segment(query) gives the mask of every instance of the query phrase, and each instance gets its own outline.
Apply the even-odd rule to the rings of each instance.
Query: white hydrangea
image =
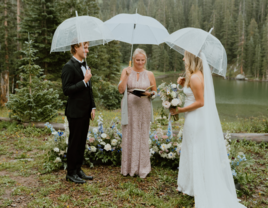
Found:
[[[53,150],[56,152],[59,152],[59,148],[57,147],[56,146]]]
[[[171,93],[171,97],[174,98],[176,98],[177,95],[176,92],[172,91]]]
[[[176,84],[172,84],[171,86],[173,89],[177,88],[177,85]]]
[[[180,138],[182,137],[183,133],[183,129],[181,129],[178,134],[177,137]]]
[[[93,132],[95,135],[98,131],[98,128],[93,128]]]
[[[107,151],[111,151],[111,149],[112,149],[110,144],[106,144],[104,147],[105,150]]]
[[[153,156],[153,155],[155,152],[151,147],[150,152],[150,157]]]
[[[58,163],[62,162],[60,157],[57,157],[54,161],[54,163]]]
[[[180,143],[177,145],[177,149],[176,149],[178,156],[180,154],[181,146],[182,148],[182,143]]]
[[[160,157],[167,158],[167,154],[165,153],[164,153],[160,155],[162,156]]]
[[[115,139],[114,138],[111,142],[112,145],[115,146],[116,146],[118,141]]]
[[[157,146],[153,146],[153,148],[152,149],[156,152],[160,151],[159,150]]]
[[[96,152],[97,148],[94,146],[90,146],[90,148],[92,152]]]
[[[170,143],[166,145],[167,147],[168,150],[172,145],[172,143]]]
[[[174,98],[171,102],[172,107],[173,106],[177,106],[182,104],[181,100],[178,98]]]
[[[101,136],[104,140],[107,136],[107,134],[103,133],[102,132]]]
[[[165,100],[162,104],[163,107],[167,109],[169,109],[171,104],[169,103],[171,102],[166,101]]]

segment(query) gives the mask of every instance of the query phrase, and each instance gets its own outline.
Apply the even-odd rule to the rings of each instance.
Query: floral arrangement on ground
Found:
[[[121,153],[122,149],[121,146],[122,140],[121,125],[118,118],[113,119],[110,124],[104,126],[103,116],[101,114],[98,118],[98,127],[93,128],[88,132],[88,136],[85,147],[84,163],[92,167],[97,164],[104,164],[116,166],[121,165]],[[177,135],[172,133],[171,124],[168,128],[166,135],[163,131],[160,122],[156,125],[151,125],[148,141],[150,148],[151,164],[154,166],[158,166],[172,168],[177,168],[179,165],[179,159],[182,145],[183,133],[182,127]],[[50,129],[52,133],[47,142],[49,149],[45,159],[44,168],[45,172],[49,172],[58,168],[62,168],[66,169],[67,165],[67,156],[69,129],[66,117],[64,125],[65,129],[63,132],[55,130],[52,125],[46,122],[46,126]],[[230,141],[231,136],[228,131],[225,136],[225,141],[233,176],[236,184],[244,183],[245,177],[242,172],[239,172],[239,166],[247,167],[251,165],[252,161],[247,159],[244,153],[239,151],[240,149],[237,141]]]

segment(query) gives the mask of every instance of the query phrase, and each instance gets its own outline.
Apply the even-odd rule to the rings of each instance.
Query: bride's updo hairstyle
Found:
[[[203,67],[202,60],[198,57],[187,51],[185,51],[184,54],[185,62],[186,76],[185,81],[185,85],[186,87],[190,87],[190,83],[191,75],[196,72],[199,71],[201,71],[203,74]]]
[[[145,56],[145,61],[146,59],[144,67],[146,69],[147,60],[147,56],[145,51],[143,49],[137,48],[136,49],[133,54],[133,63],[134,65],[134,60],[136,57],[136,55],[141,54]]]

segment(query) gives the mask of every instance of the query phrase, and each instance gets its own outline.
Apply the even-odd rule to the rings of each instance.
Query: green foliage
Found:
[[[53,35],[57,27],[61,22],[59,18],[59,13],[55,7],[55,1],[51,0],[26,0],[24,3],[25,10],[23,18],[20,26],[21,28],[19,32],[20,34],[20,41],[23,43],[28,40],[28,33],[34,41],[33,46],[37,51],[38,60],[36,60],[36,64],[40,66],[45,70],[45,74],[50,73],[55,73],[60,78],[60,70],[65,63],[68,56],[67,54],[59,53],[50,53],[51,44]]]
[[[121,100],[123,96],[118,91],[117,85],[114,85],[109,82],[98,79],[98,80],[95,79],[93,87],[93,92],[95,103],[97,103],[97,105],[101,107],[102,106],[107,109],[110,110],[119,109],[121,105]]]
[[[0,72],[5,71],[5,70],[9,71],[9,75],[12,77],[14,76],[16,68],[17,55],[15,54],[17,46],[16,37],[17,39],[17,34],[16,11],[14,1],[12,1],[0,0],[0,14],[1,12],[0,21]]]
[[[33,49],[33,41],[29,40],[26,44],[25,49],[21,52],[26,56],[21,60],[26,64],[20,67],[22,81],[17,81],[20,88],[16,88],[16,94],[10,95],[10,99],[6,105],[11,112],[10,117],[20,121],[49,121],[54,118],[57,114],[57,110],[62,107],[62,102],[58,98],[59,96],[56,91],[50,88],[51,84],[50,81],[44,80],[45,76],[42,76],[43,71],[37,64],[36,66],[34,62],[37,58],[35,54],[37,50]]]

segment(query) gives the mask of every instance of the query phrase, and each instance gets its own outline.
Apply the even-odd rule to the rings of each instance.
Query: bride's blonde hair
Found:
[[[203,67],[202,60],[198,57],[187,51],[184,52],[185,64],[186,76],[185,81],[185,85],[186,87],[190,87],[190,81],[192,74],[200,70],[203,75]]]

